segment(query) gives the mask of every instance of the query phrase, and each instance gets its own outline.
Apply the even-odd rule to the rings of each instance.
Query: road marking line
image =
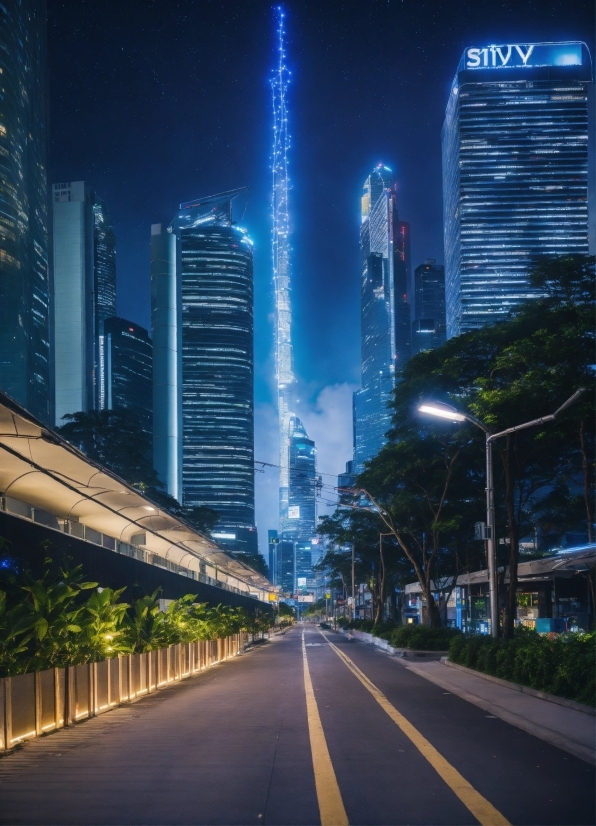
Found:
[[[368,690],[383,709],[428,761],[439,775],[474,816],[482,826],[510,826],[509,821],[460,774],[432,745],[389,701],[385,696],[366,676],[345,653],[340,650],[323,634],[329,645],[352,672]]]
[[[307,709],[307,716],[316,790],[321,822],[321,826],[349,826],[349,822],[344,806],[329,752],[319,713],[309,670],[303,631],[302,636],[302,645],[304,672],[304,679]]]

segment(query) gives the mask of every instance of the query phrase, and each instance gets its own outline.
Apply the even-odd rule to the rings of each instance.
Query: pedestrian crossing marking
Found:
[[[483,826],[510,826],[509,821],[460,774],[432,745],[390,702],[385,696],[356,665],[348,656],[331,642],[326,635],[322,634],[329,645],[352,672],[367,689],[387,714],[410,740],[478,821]]]
[[[303,631],[302,638],[302,645],[307,715],[316,790],[321,822],[321,826],[349,826],[349,823],[330,756],[318,709],[308,665],[305,641]]]

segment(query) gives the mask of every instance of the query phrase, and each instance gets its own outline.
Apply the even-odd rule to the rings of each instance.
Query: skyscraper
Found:
[[[181,339],[180,332],[182,327],[181,298],[177,275],[176,234],[162,230],[162,224],[152,224],[151,229],[151,328],[153,347],[153,465],[168,494],[182,503],[182,388]]]
[[[414,320],[412,324],[412,354],[414,355],[425,350],[435,349],[443,344],[446,339],[445,295],[445,280],[444,267],[436,264],[436,260],[431,258],[416,268],[414,274]]]
[[[103,408],[106,404],[102,392],[104,381],[101,375],[100,352],[105,318],[116,315],[116,260],[115,239],[106,206],[83,181],[68,183],[56,183],[52,188],[54,312],[55,380],[55,421],[61,426],[64,414]]]
[[[273,229],[272,236],[273,274],[275,293],[275,348],[279,433],[279,464],[280,468],[279,495],[280,529],[287,515],[289,491],[289,462],[288,443],[289,421],[293,407],[292,393],[294,383],[291,327],[289,211],[288,198],[289,183],[288,178],[288,153],[290,141],[288,127],[287,96],[289,73],[285,62],[284,25],[284,13],[279,9],[277,36],[278,64],[271,80],[273,107],[273,156],[272,207]]]
[[[302,423],[293,411],[293,388],[294,384],[290,292],[291,282],[288,160],[289,140],[287,97],[289,74],[286,63],[284,13],[278,8],[277,46],[278,62],[271,81],[273,108],[272,217],[273,221],[272,244],[276,315],[275,326],[275,344],[279,437],[279,525],[280,535],[279,558],[284,560],[286,585],[288,580],[290,546],[300,540],[310,540],[316,531],[315,443],[310,440]]]
[[[147,330],[135,323],[118,317],[106,318],[103,324],[102,353],[101,351],[104,381],[103,392],[105,409],[128,409],[135,415],[141,430],[152,436],[153,418],[152,413],[153,399],[152,370],[152,343]]]
[[[50,322],[50,275],[48,257],[48,205],[46,175],[47,109],[46,88],[46,9],[44,0],[4,0],[0,6],[0,71],[2,91],[0,103],[0,388],[44,422],[50,422],[52,417]]]
[[[364,182],[361,213],[362,217],[360,238],[361,258],[361,389],[354,395],[354,439],[356,472],[361,472],[365,461],[372,459],[382,447],[391,422],[391,414],[387,407],[399,370],[410,358],[411,338],[410,309],[407,296],[410,277],[410,225],[399,219],[393,172],[387,167],[380,163]]]
[[[220,515],[215,538],[234,552],[257,552],[257,540],[254,516],[254,445],[253,264],[252,242],[245,231],[232,218],[232,200],[247,192],[244,188],[182,204],[167,233],[162,236],[160,224],[152,226],[152,278],[155,388],[154,405],[156,470],[173,496],[176,492],[169,486],[182,476],[179,496],[185,506],[208,506]],[[164,388],[163,398],[158,394],[157,387]]]
[[[591,59],[585,44],[573,43],[514,44],[465,49],[453,82],[442,133],[447,337],[453,336],[505,318],[512,307],[537,295],[528,283],[528,271],[533,261],[542,256],[588,252],[588,85],[592,79]]]
[[[316,450],[314,441],[310,439],[300,419],[292,414],[289,418],[288,440],[289,468],[289,484],[288,509],[281,522],[281,530],[284,537],[295,541],[302,540],[310,540],[316,533]]]

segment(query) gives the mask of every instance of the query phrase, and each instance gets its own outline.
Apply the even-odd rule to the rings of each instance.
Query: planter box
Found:
[[[29,673],[0,679],[0,751],[8,751],[23,741],[108,711],[121,704],[131,702],[170,684],[189,677],[213,665],[241,653],[247,643],[247,634],[239,633],[224,639],[183,643],[141,654],[122,655],[108,660],[69,667]]]

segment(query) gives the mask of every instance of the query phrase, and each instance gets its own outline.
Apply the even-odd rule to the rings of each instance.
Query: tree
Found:
[[[426,606],[425,623],[436,626],[441,624],[440,611],[433,594],[439,576],[458,574],[458,552],[470,538],[470,503],[474,502],[478,475],[470,449],[476,440],[469,428],[447,429],[416,419],[410,410],[392,432],[390,441],[370,463],[358,480],[358,484],[366,491],[385,528],[394,538],[400,550],[410,563],[422,590]],[[403,408],[411,400],[409,386],[404,382],[396,392],[395,406]]]
[[[469,543],[471,523],[482,517],[484,478],[482,436],[476,428],[437,421],[425,422],[414,413],[421,401],[438,400],[477,415],[494,433],[553,412],[579,387],[591,385],[594,344],[594,258],[572,256],[537,263],[531,277],[535,285],[545,290],[545,297],[521,306],[509,320],[451,339],[441,348],[415,356],[403,369],[393,402],[394,426],[387,445],[371,462],[357,483],[374,495],[378,512],[413,565],[428,603],[431,624],[437,620],[429,585],[441,556],[455,573]],[[582,493],[588,537],[593,537],[594,435],[594,403],[589,393],[553,423],[507,436],[493,445],[502,470],[496,476],[497,527],[508,539],[509,584],[504,631],[506,636],[512,635],[516,609],[517,572],[520,537],[551,515],[553,502],[577,506],[578,492]]]
[[[245,553],[239,552],[232,555],[239,560],[267,578],[269,575],[269,571],[268,566],[263,556],[259,553]]]
[[[546,298],[524,305],[504,326],[509,339],[494,359],[491,371],[475,381],[477,392],[470,400],[470,409],[494,430],[498,431],[520,424],[520,412],[527,421],[553,412],[580,387],[590,387],[593,379],[594,328],[593,324],[595,259],[584,256],[566,256],[538,262],[531,273],[531,283],[546,290]],[[507,535],[509,548],[509,579],[504,628],[505,637],[512,637],[516,613],[516,593],[520,538],[550,510],[554,500],[566,495],[567,505],[571,511],[578,488],[582,490],[588,539],[593,540],[594,430],[594,404],[592,394],[586,394],[555,421],[539,428],[508,435],[497,447],[502,463]]]
[[[394,585],[412,575],[411,565],[403,566],[401,556],[396,554],[386,537],[381,537],[383,526],[378,515],[357,507],[348,507],[343,504],[331,515],[322,517],[319,521],[317,531],[328,540],[327,550],[317,567],[330,575],[332,587],[341,587],[345,594],[351,594],[352,558],[352,545],[354,549],[354,562],[355,582],[366,583],[371,594],[373,618],[376,623],[380,621],[384,606],[390,593],[394,592]]]
[[[212,531],[219,519],[217,512],[206,506],[184,506],[165,492],[152,463],[152,443],[150,435],[141,430],[137,418],[132,411],[122,408],[114,410],[81,412],[65,415],[66,423],[57,430],[61,435],[94,461],[112,471],[171,514],[184,520],[201,533],[208,534]]]
[[[152,446],[151,437],[140,428],[138,420],[132,411],[122,408],[112,410],[78,412],[64,416],[66,423],[57,429],[58,433],[84,453],[92,460],[107,468],[130,484],[142,488],[159,488],[161,485],[152,464]]]

